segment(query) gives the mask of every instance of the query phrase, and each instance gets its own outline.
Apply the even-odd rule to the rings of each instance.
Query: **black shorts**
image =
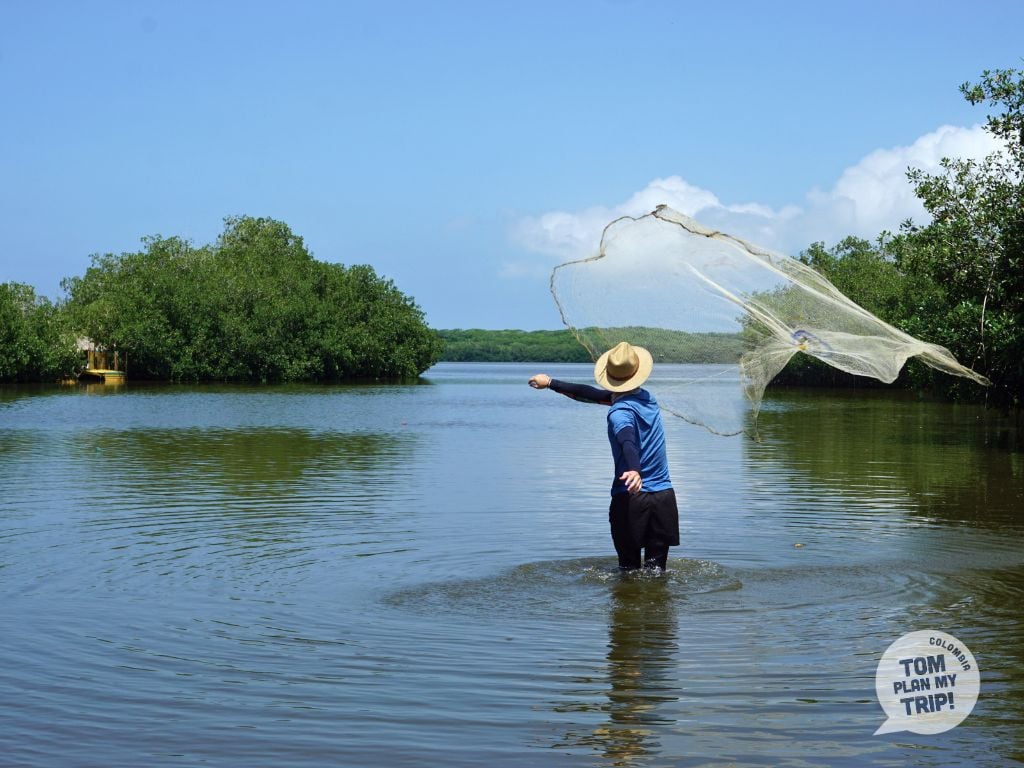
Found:
[[[679,545],[679,533],[678,512],[674,488],[661,491],[632,494],[625,493],[613,495],[609,511],[609,519],[613,541],[619,546],[645,547],[650,544]]]

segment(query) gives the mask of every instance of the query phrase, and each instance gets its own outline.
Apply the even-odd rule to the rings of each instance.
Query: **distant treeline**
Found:
[[[0,381],[51,380],[74,374],[81,363],[75,340],[81,336],[129,361],[128,378],[182,381],[330,381],[360,379],[403,379],[417,376],[437,360],[441,342],[427,325],[417,304],[367,265],[345,266],[317,261],[284,223],[270,219],[239,217],[229,219],[215,244],[197,247],[178,237],[145,239],[142,252],[96,255],[85,274],[62,282],[68,298],[56,304],[36,297],[30,287],[11,283],[0,286]]]
[[[533,331],[511,330],[454,329],[437,331],[442,343],[440,357],[441,361],[466,362],[591,362],[590,356],[568,330],[551,330]]]
[[[446,361],[511,362],[592,362],[593,358],[569,330],[554,330],[532,331],[510,330],[455,329],[438,331],[443,346],[440,359]],[[658,362],[675,363],[735,363],[742,351],[742,340],[738,334],[710,333],[692,334],[653,328],[615,328],[602,330],[610,347],[620,340],[627,340],[647,347],[652,350]],[[600,354],[601,350],[593,350],[594,355]]]

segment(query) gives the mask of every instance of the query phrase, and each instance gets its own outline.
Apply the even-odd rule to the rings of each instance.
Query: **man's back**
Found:
[[[616,397],[608,413],[608,432],[616,468],[616,479],[625,471],[625,458],[616,436],[622,429],[632,427],[637,439],[641,466],[640,473],[643,479],[643,490],[653,492],[664,490],[672,487],[668,466],[665,438],[659,406],[653,395],[645,389],[638,390]],[[612,490],[612,494],[625,492],[625,486],[617,479]]]

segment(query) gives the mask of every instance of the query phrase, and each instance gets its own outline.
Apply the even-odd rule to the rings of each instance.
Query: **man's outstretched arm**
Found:
[[[537,374],[529,379],[529,385],[536,389],[549,389],[581,402],[606,405],[610,406],[612,402],[610,391],[586,385],[569,383],[554,379],[545,374]]]

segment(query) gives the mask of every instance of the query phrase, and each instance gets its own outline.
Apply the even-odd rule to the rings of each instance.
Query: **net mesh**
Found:
[[[564,322],[594,359],[621,340],[645,347],[654,355],[658,399],[664,410],[718,434],[756,433],[756,419],[766,386],[799,351],[847,372],[892,383],[907,359],[915,355],[934,368],[984,384],[987,379],[959,363],[944,347],[921,341],[889,325],[847,298],[827,279],[802,262],[706,227],[663,205],[656,210],[639,218],[623,217],[606,225],[597,255],[557,266],[551,275],[551,291]]]

